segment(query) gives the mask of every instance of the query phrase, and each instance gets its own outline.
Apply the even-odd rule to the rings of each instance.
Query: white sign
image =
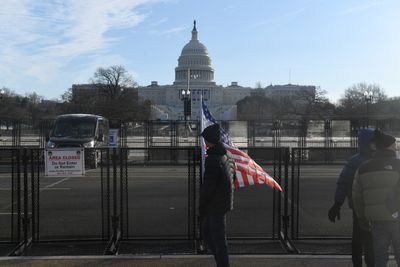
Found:
[[[117,147],[118,145],[118,133],[119,129],[109,129],[109,146],[112,147]]]
[[[53,177],[68,176],[85,176],[85,168],[84,161],[85,157],[83,148],[67,148],[63,149],[45,149],[45,175]]]

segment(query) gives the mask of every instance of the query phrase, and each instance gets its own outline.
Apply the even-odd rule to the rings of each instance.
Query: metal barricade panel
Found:
[[[22,222],[23,208],[22,204],[23,196],[22,166],[21,162],[22,158],[22,149],[1,149],[0,152],[0,223],[0,242],[20,242],[22,239]]]
[[[181,238],[186,239],[193,238],[193,226],[194,218],[193,207],[193,184],[195,173],[199,173],[198,169],[192,159],[194,149],[182,149],[154,148],[145,151],[151,155],[150,159],[139,165],[134,157],[128,156],[127,166],[127,201],[128,209],[126,218],[129,222],[126,229],[123,230],[124,234],[128,239],[159,238]],[[128,149],[128,155],[135,155],[135,149]],[[173,154],[174,161],[169,157]]]
[[[38,215],[37,241],[85,239],[102,239],[107,238],[103,212],[109,210],[109,205],[104,205],[105,200],[110,193],[110,189],[112,178],[112,174],[108,171],[109,165],[104,156],[109,153],[108,149],[98,149],[94,150],[86,149],[84,154],[93,153],[97,153],[101,155],[102,159],[97,168],[92,169],[86,166],[85,175],[81,177],[66,176],[64,177],[48,177],[44,175],[44,161],[39,162],[39,167],[40,171],[36,177],[38,189],[38,200],[37,211]],[[111,172],[114,167],[111,164]]]
[[[332,253],[349,253],[349,240],[352,230],[352,213],[347,204],[343,205],[341,211],[341,220],[335,223],[331,223],[328,219],[328,211],[333,203],[337,180],[346,161],[357,151],[355,148],[348,147],[346,148],[295,148],[292,150],[291,179],[292,188],[290,206],[293,227],[290,234],[296,246],[301,252],[310,253],[328,253],[320,249],[321,244],[328,245],[330,239],[330,248],[326,249]]]

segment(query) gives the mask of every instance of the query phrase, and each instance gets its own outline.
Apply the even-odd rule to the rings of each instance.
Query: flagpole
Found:
[[[200,189],[203,183],[203,182],[205,159],[205,145],[204,138],[200,137],[199,136],[200,140],[201,156],[200,173]],[[202,222],[200,216],[197,217],[198,223],[199,243],[195,246],[198,250],[200,253],[204,253],[206,250],[203,240],[202,226]],[[205,127],[205,124],[203,108],[203,103],[202,92],[200,95],[199,116],[200,114],[200,133],[202,133]]]
[[[201,177],[201,184],[202,182],[203,175],[204,173],[205,155],[205,145],[204,140],[201,136],[200,138],[201,156],[201,174],[200,179]],[[200,104],[199,108],[200,108],[199,112],[200,118],[200,133],[202,133],[205,127],[204,113],[203,110],[203,101],[202,94],[200,94]]]

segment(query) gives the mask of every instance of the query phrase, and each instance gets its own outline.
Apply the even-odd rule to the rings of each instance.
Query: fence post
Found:
[[[28,226],[29,222],[28,213],[28,197],[29,199],[28,190],[28,172],[27,167],[28,169],[28,163],[27,148],[23,148],[23,156],[24,176],[23,187],[24,193],[24,214],[23,221],[24,241],[24,246],[25,248],[28,244]]]
[[[128,148],[120,148],[120,186],[119,184],[120,200],[119,198],[120,207],[119,212],[120,210],[119,219],[119,227],[121,235],[121,238],[123,238],[123,222],[125,217],[124,214],[124,192],[128,193],[127,192],[124,188],[124,182],[126,182],[127,176],[127,168],[128,152]],[[126,218],[128,218],[128,214],[126,214]],[[125,204],[126,206],[127,204],[127,200]]]
[[[284,154],[284,209],[283,224],[284,236],[284,240],[287,241],[288,239],[289,215],[288,212],[288,204],[289,198],[288,196],[289,192],[288,179],[289,159],[289,152],[287,147],[283,148]]]
[[[196,239],[196,218],[197,214],[196,195],[196,161],[197,157],[196,157],[198,152],[197,147],[194,147],[193,151],[192,149],[192,155],[193,159],[192,161],[193,173],[191,179],[192,177],[192,196],[193,220],[193,239]]]
[[[113,151],[112,159],[113,167],[113,212],[112,221],[113,233],[113,237],[116,238],[117,236],[118,217],[117,214],[117,174],[116,153],[116,149],[114,146]]]
[[[255,146],[255,125],[254,127],[255,122],[253,121],[248,121],[247,126],[247,137],[248,135],[247,142],[247,147],[250,147]]]
[[[275,198],[273,198],[278,200],[276,201],[275,202],[277,207],[276,208],[278,214],[277,215],[277,232],[278,238],[280,238],[282,223],[282,204],[281,200],[282,192],[278,191],[279,190],[274,189],[274,194]],[[281,148],[277,148],[278,154],[278,183],[281,184],[282,178],[281,180],[282,170],[282,150]]]
[[[329,119],[325,120],[324,129],[324,142],[325,147],[331,147],[332,145],[332,124],[331,120],[327,120]]]
[[[17,151],[17,214],[18,212],[17,219],[17,239],[19,243],[21,240],[21,168],[20,163],[21,151],[19,148]]]
[[[102,227],[102,240],[106,239],[105,238],[104,227],[105,222],[104,217],[104,170],[104,162],[105,162],[104,158],[103,149],[101,149],[100,154],[101,162],[100,167],[100,171],[101,189],[100,187],[101,193],[101,209]],[[108,161],[107,164],[108,166]]]
[[[128,203],[129,205],[128,199],[129,201],[128,194],[129,190],[128,189],[128,158],[130,149],[126,148],[126,153],[125,157],[126,157],[124,164],[125,170],[126,171],[125,174],[125,201],[126,223],[126,237],[128,240],[129,236],[129,212]],[[122,227],[121,228],[122,230]]]
[[[188,227],[187,238],[190,239],[191,229],[191,214],[192,212],[190,192],[191,186],[191,168],[190,170],[191,164],[190,149],[187,149],[187,166],[188,190],[187,194],[188,196],[188,215],[187,219]]]
[[[35,208],[35,196],[36,198],[35,189],[35,185],[34,180],[35,182],[34,175],[34,161],[33,150],[30,150],[31,171],[31,203],[32,209],[31,207],[32,212],[31,219],[32,217],[32,221],[31,228],[33,240],[35,240],[35,213],[36,215]]]
[[[110,215],[111,217],[110,210],[110,170],[110,152],[108,148],[107,150],[106,156],[107,160],[107,164],[106,177],[106,184],[107,204],[106,202],[107,208],[107,239],[109,239],[110,235]]]
[[[300,166],[302,158],[302,148],[301,148],[297,150],[297,182],[296,187],[297,191],[296,202],[297,206],[296,217],[296,239],[298,238],[299,232],[299,219],[300,205],[299,200],[300,202]]]
[[[15,151],[13,148],[11,151],[11,217],[11,234],[10,238],[12,243],[14,240],[14,204],[13,206],[14,198],[14,189],[15,187],[14,183],[15,171],[15,165],[14,167],[15,162],[14,157],[15,157],[14,153]]]

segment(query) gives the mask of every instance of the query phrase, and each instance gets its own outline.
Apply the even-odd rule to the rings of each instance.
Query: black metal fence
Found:
[[[100,254],[149,253],[156,251],[163,253],[194,253],[200,237],[197,211],[199,192],[201,185],[201,167],[198,147],[153,147],[149,148],[102,148],[97,150],[101,159],[97,169],[87,169],[84,177],[48,177],[44,175],[44,148],[0,148],[0,253],[4,255],[39,255],[71,253],[66,247],[78,247],[86,242],[96,242],[97,249],[86,253]],[[242,148],[282,186],[283,194],[266,186],[252,186],[235,190],[235,208],[228,216],[227,233],[232,253],[350,253],[351,220],[353,212],[344,205],[342,209],[342,219],[334,224],[327,220],[327,211],[332,204],[337,179],[347,159],[357,151],[354,147],[321,148],[299,147],[295,148],[253,147]],[[49,242],[58,242],[61,252],[39,250]]]
[[[222,125],[236,145],[243,147],[350,147],[357,146],[357,132],[366,126],[365,121],[357,120],[269,120],[267,121],[221,121]],[[110,127],[119,129],[119,147],[147,148],[154,147],[194,147],[199,145],[198,135],[200,130],[198,121],[139,121],[127,122],[111,120]],[[53,120],[34,121],[24,120],[20,121],[0,119],[0,146],[28,146],[45,147],[46,138],[51,128]],[[372,127],[380,128],[396,136],[400,136],[400,119],[383,119],[381,120],[370,120],[368,124]]]
[[[64,252],[54,252],[55,243],[65,252],[84,243],[97,242],[97,251],[92,253],[114,254],[118,251],[128,253],[142,252],[143,246],[138,247],[137,242],[156,240],[159,242],[174,241],[186,242],[185,251],[190,247],[191,253],[196,252],[195,245],[200,240],[199,225],[197,218],[198,197],[201,185],[201,167],[198,147],[159,147],[146,149],[130,148],[106,148],[98,149],[101,159],[97,169],[86,169],[84,177],[46,177],[44,171],[44,148],[18,148],[0,149],[0,184],[2,193],[0,197],[0,222],[3,226],[0,231],[0,248],[5,245],[9,247],[2,255],[56,255]],[[274,242],[282,253],[287,253],[281,247],[288,239],[288,227],[287,196],[264,186],[236,190],[235,210],[229,216],[228,239],[240,241]],[[287,148],[255,148],[244,149],[254,158],[287,189],[288,182],[289,156]],[[259,247],[252,253],[269,253],[265,248]],[[50,242],[53,248],[48,251]]]
[[[353,147],[331,148],[309,148],[302,147],[291,149],[291,170],[288,194],[290,194],[289,208],[291,228],[290,229],[289,238],[299,252],[306,253],[319,253],[323,254],[335,252],[338,254],[348,254],[351,252],[350,241],[352,230],[352,212],[345,203],[341,210],[341,220],[334,223],[329,222],[327,217],[328,211],[334,201],[334,197],[337,179],[347,160],[353,155],[357,153],[357,149]]]

